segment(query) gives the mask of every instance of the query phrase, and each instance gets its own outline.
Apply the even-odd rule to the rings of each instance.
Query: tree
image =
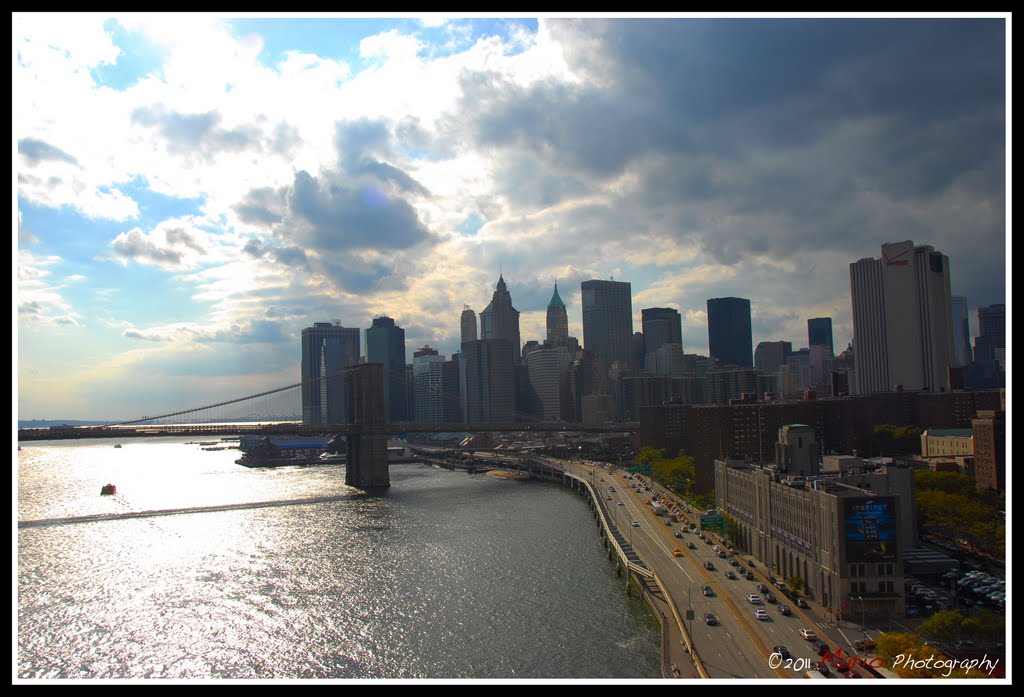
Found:
[[[961,633],[961,629],[965,619],[964,615],[957,609],[938,611],[918,626],[919,633],[934,642],[949,644],[959,640]]]
[[[803,578],[797,575],[793,575],[785,579],[785,582],[789,588],[791,588],[794,592],[799,593],[803,590],[804,584]]]
[[[886,632],[879,635],[875,641],[875,654],[887,660],[887,664],[891,664],[891,660],[897,656],[910,654],[920,650],[922,646],[921,640],[914,634],[902,632]]]

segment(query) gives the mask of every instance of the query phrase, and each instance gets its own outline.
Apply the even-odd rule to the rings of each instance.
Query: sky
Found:
[[[967,296],[975,335],[977,306],[1008,302],[1009,15],[680,17],[494,16],[221,16],[210,14],[13,14],[12,21],[13,300],[17,419],[126,419],[210,404],[299,382],[301,329],[326,320],[364,329],[381,314],[392,317],[406,332],[407,353],[427,343],[447,356],[458,350],[462,307],[484,310],[501,273],[520,316],[522,341],[545,338],[545,311],[555,284],[567,307],[571,334],[583,340],[579,283],[592,278],[631,282],[635,332],[644,307],[675,307],[682,315],[684,352],[708,355],[706,299],[737,295],[751,300],[753,340],[807,345],[807,318],[832,316],[836,353],[852,340],[849,263],[880,254],[881,244],[905,240],[931,245],[949,257],[953,294]]]

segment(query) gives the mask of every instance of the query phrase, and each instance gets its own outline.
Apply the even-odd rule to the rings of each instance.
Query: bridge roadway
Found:
[[[147,425],[138,424],[122,425],[38,428],[18,429],[18,441],[94,438],[114,438],[180,436],[282,435],[332,437],[336,435],[363,433],[363,427],[359,424],[308,425],[300,422],[275,422],[271,423],[226,423]],[[472,424],[463,423],[389,422],[385,424],[385,435],[396,435],[410,433],[481,432],[559,432],[566,431],[596,433],[635,432],[639,430],[639,422],[629,422],[599,425],[570,422],[541,421],[527,422]]]

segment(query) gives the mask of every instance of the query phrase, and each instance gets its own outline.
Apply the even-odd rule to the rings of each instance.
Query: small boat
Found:
[[[109,483],[101,488],[101,496],[114,495],[116,494],[116,486]]]
[[[120,444],[115,444],[114,448],[122,448],[122,445]]]

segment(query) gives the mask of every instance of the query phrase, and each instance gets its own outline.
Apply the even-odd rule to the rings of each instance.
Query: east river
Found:
[[[417,463],[391,465],[391,489],[375,496],[344,485],[344,467],[325,465],[251,470],[235,464],[239,450],[205,451],[185,438],[126,439],[119,449],[112,440],[30,442],[17,453],[17,630],[16,679],[298,680],[407,679],[639,679],[660,677],[660,627],[635,593],[628,596],[603,548],[588,505],[579,495],[550,483],[508,480],[448,471]],[[100,497],[100,488],[115,483],[117,495]],[[172,515],[128,515],[187,508]],[[231,511],[215,508],[249,503]]]

